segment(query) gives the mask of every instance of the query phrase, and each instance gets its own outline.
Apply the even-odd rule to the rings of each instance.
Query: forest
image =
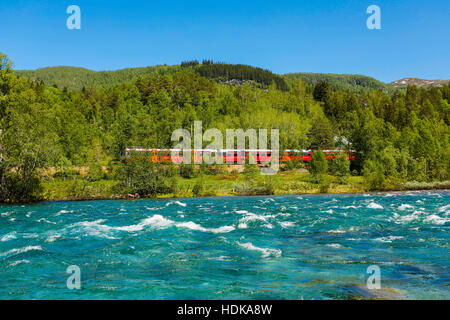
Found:
[[[124,147],[172,148],[171,135],[174,130],[180,128],[190,129],[194,120],[202,120],[204,129],[217,128],[222,131],[235,128],[280,129],[280,149],[327,149],[336,148],[356,150],[357,158],[350,164],[340,163],[324,164],[320,153],[307,169],[320,184],[320,175],[362,177],[365,190],[384,190],[390,186],[414,182],[448,182],[450,165],[450,86],[422,88],[410,86],[405,90],[386,90],[368,85],[364,91],[334,85],[325,79],[311,82],[293,76],[289,81],[266,70],[237,65],[217,64],[210,61],[184,63],[179,66],[158,66],[141,76],[136,71],[119,78],[117,74],[105,72],[101,81],[96,76],[82,85],[61,88],[55,80],[46,82],[14,71],[12,63],[6,55],[0,53],[0,202],[20,202],[46,199],[44,186],[70,180],[83,190],[91,183],[102,181],[112,186],[115,194],[137,194],[144,196],[173,193],[181,178],[187,179],[197,176],[196,181],[203,181],[204,174],[220,174],[224,168],[190,168],[171,165],[153,164],[148,161],[120,162],[119,154]],[[250,80],[239,85],[231,85],[214,80],[221,77],[227,79]],[[193,194],[201,194],[203,186],[197,182]],[[248,165],[242,174],[253,175],[255,170]]]

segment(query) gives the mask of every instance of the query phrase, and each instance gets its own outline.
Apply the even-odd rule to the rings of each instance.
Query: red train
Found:
[[[130,157],[134,154],[145,154],[152,157],[152,162],[168,162],[172,160],[175,163],[181,163],[183,158],[183,152],[188,152],[192,154],[192,159],[197,163],[201,162],[202,156],[214,156],[218,155],[223,157],[223,164],[244,164],[251,156],[258,163],[267,163],[271,160],[272,150],[248,149],[243,150],[233,149],[193,149],[189,150],[173,149],[154,149],[132,148],[127,148],[121,152],[121,157],[126,159]],[[279,152],[280,162],[296,161],[309,162],[311,159],[311,155],[318,150],[285,150]],[[347,160],[355,160],[355,151],[351,150],[347,151],[339,150],[323,150],[328,160],[332,159],[334,155],[345,153],[347,156]]]

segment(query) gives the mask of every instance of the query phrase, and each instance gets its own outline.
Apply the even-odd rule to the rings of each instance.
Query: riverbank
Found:
[[[362,176],[350,176],[343,178],[328,175],[324,175],[319,179],[306,172],[294,170],[279,173],[272,176],[255,175],[250,177],[240,173],[231,173],[212,175],[203,175],[189,179],[177,177],[174,193],[158,194],[155,198],[178,198],[220,196],[278,195],[287,195],[327,193],[339,194],[356,193],[362,193],[370,191],[395,191],[418,190],[450,189],[450,181],[428,183],[424,182],[388,182],[385,188],[378,190],[369,190]],[[80,176],[63,178],[59,177],[48,179],[42,182],[42,192],[40,198],[46,201],[91,200],[126,199],[142,198],[141,196],[119,187],[120,181],[112,179],[103,179],[95,181],[90,181],[81,175]]]

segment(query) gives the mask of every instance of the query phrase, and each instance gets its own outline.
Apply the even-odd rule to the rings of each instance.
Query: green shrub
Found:
[[[176,185],[176,181],[172,174],[172,169],[170,165],[159,163],[154,163],[148,159],[137,157],[128,162],[123,162],[118,174],[121,186],[128,192],[134,194],[138,194],[141,196],[153,196],[159,194],[165,194],[172,193]]]
[[[182,163],[179,167],[179,172],[180,176],[187,179],[191,179],[197,176],[197,172],[196,171],[195,166],[192,162],[192,164],[186,164]]]
[[[106,178],[106,174],[103,172],[103,168],[102,167],[99,163],[95,162],[89,166],[89,170],[88,174],[87,179],[92,182],[102,180]]]
[[[204,186],[202,181],[199,181],[198,183],[194,185],[192,192],[195,197],[201,196],[202,192],[203,194]]]
[[[326,173],[328,170],[328,163],[325,154],[320,150],[318,151],[313,153],[311,157],[310,164],[310,171],[313,176],[315,176]]]
[[[68,179],[72,179],[80,176],[80,174],[79,170],[75,169],[64,169],[64,170],[56,172],[53,176],[53,178],[58,179],[64,179],[64,180]]]
[[[243,173],[246,177],[247,178],[251,178],[257,176],[259,173],[259,169],[257,165],[255,164],[245,164],[244,170]]]
[[[330,184],[326,182],[322,182],[319,186],[319,192],[322,193],[328,193],[329,187],[330,189]]]
[[[367,160],[365,163],[363,170],[363,174],[366,181],[367,186],[370,191],[380,190],[384,187],[385,179],[384,170],[383,166],[379,163],[372,160]]]

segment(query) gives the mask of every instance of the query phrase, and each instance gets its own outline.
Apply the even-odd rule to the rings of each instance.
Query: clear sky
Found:
[[[65,1],[55,0],[0,0],[0,51],[8,55],[15,63],[15,69],[33,69],[42,67],[63,65],[84,67],[95,70],[114,70],[123,68],[164,64],[178,64],[183,60],[208,58],[213,60],[253,65],[269,69],[276,73],[303,72],[346,73],[368,75],[387,82],[410,76],[428,79],[450,79],[450,0],[373,0],[369,1],[353,0],[279,0],[275,1],[195,0],[134,1],[76,0]],[[66,8],[73,3],[81,8],[81,30],[68,30],[66,26],[67,15]],[[381,8],[381,30],[370,30],[366,27],[367,7],[374,4]]]

